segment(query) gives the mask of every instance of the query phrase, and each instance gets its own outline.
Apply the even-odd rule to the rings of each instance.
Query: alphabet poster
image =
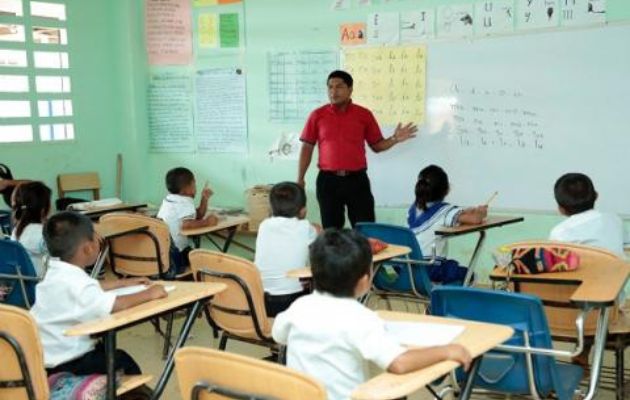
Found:
[[[486,0],[475,4],[475,16],[474,25],[476,34],[486,35],[508,33],[514,31],[514,4],[512,0]]]
[[[415,46],[413,47],[399,47],[357,48],[343,50],[344,68],[354,77],[353,101],[370,109],[380,124],[389,126],[393,126],[400,122],[413,122],[417,124],[423,123],[425,119],[426,46]]]
[[[347,23],[340,25],[340,42],[342,46],[353,45],[366,44],[366,23]]]

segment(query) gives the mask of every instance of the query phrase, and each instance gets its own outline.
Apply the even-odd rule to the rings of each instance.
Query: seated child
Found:
[[[597,198],[597,193],[590,178],[584,174],[578,173],[568,173],[561,176],[554,185],[554,194],[560,213],[568,218],[554,227],[550,233],[549,239],[599,247],[603,248],[612,252],[623,258],[624,254],[623,250],[624,232],[623,223],[617,215],[601,212],[594,209],[594,205]],[[589,364],[589,356],[592,344],[586,343],[581,354],[573,358],[572,362],[586,368]],[[628,285],[623,292],[627,293],[630,287]],[[627,296],[622,293],[620,300]]]
[[[43,280],[36,287],[36,300],[31,312],[38,326],[44,353],[44,363],[48,374],[60,372],[70,372],[77,375],[106,374],[105,355],[104,347],[88,336],[65,336],[64,331],[77,324],[105,317],[112,313],[155,299],[166,297],[167,293],[161,285],[154,285],[139,293],[119,296],[107,290],[119,287],[150,283],[146,278],[106,281],[100,282],[88,276],[84,270],[85,266],[94,264],[100,249],[100,241],[89,218],[77,213],[67,211],[52,215],[43,227],[43,234],[51,259]],[[123,351],[117,349],[115,359],[116,369],[130,375],[141,373],[139,367],[129,355]]]
[[[306,195],[304,189],[295,183],[289,182],[283,182],[273,186],[270,193],[270,200],[272,212],[272,217],[266,219],[260,224],[256,242],[255,264],[260,271],[265,292],[265,304],[268,316],[272,317],[288,308],[293,301],[304,294],[304,290],[298,279],[287,278],[286,273],[290,270],[308,265],[308,246],[315,240],[317,233],[316,229],[306,218]]]
[[[594,209],[594,205],[597,198],[597,193],[589,177],[580,173],[567,173],[557,180],[554,187],[554,194],[560,213],[568,218],[554,227],[551,232],[549,238],[551,240],[563,241],[600,247],[608,250],[624,258],[623,246],[624,236],[623,223],[617,215],[603,212]]]
[[[368,241],[358,233],[350,230],[327,229],[310,245],[310,259],[315,291],[296,300],[288,310],[276,316],[272,331],[275,342],[287,345],[287,365],[315,378],[325,385],[330,400],[349,399],[352,391],[365,380],[363,360],[368,360],[392,373],[399,374],[411,372],[445,360],[451,360],[462,363],[467,369],[471,361],[470,355],[465,348],[457,344],[416,349],[408,349],[401,346],[386,334],[384,321],[355,299],[369,291],[372,256]]]
[[[195,208],[194,199],[196,192],[196,182],[193,173],[187,168],[179,167],[169,170],[165,180],[168,193],[160,207],[157,217],[163,220],[167,223],[172,240],[171,249],[171,271],[169,271],[172,275],[183,272],[189,264],[188,255],[191,249],[189,238],[181,234],[181,230],[215,225],[219,222],[215,215],[205,216],[209,199],[213,194],[212,190],[205,185],[202,191],[199,207]]]
[[[12,211],[14,224],[14,228],[11,235],[11,239],[18,241],[22,244],[27,251],[32,261],[38,276],[43,276],[43,258],[47,253],[42,233],[43,225],[51,209],[51,191],[46,185],[41,182],[35,181],[30,181],[18,185],[12,194]]]
[[[435,165],[430,165],[420,171],[415,188],[416,199],[409,209],[408,214],[408,226],[414,232],[419,243],[424,257],[432,257],[435,246],[435,256],[442,258],[448,257],[447,239],[435,235],[435,231],[443,227],[451,227],[463,224],[480,224],[487,215],[487,205],[466,209],[444,202],[445,198],[449,192],[450,188],[448,177],[443,169]],[[429,269],[429,274],[432,281],[444,283],[461,282],[466,275],[467,269],[459,266],[452,260],[440,266]]]

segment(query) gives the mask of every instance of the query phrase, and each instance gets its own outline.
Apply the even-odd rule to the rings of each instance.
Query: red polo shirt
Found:
[[[345,111],[331,104],[323,106],[313,111],[310,115],[303,130],[300,140],[318,146],[319,152],[318,166],[321,170],[330,171],[346,170],[353,171],[365,169],[367,165],[364,142],[372,145],[384,139],[380,129],[372,113],[367,109],[351,102],[347,106]]]

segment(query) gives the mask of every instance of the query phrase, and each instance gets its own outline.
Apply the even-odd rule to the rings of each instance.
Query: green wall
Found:
[[[337,44],[337,27],[339,23],[365,20],[367,14],[375,11],[404,10],[468,2],[464,0],[453,1],[372,0],[372,7],[355,7],[347,11],[330,11],[331,0],[245,0],[246,48],[243,53],[199,60],[195,67],[209,67],[242,64],[247,75],[249,139],[249,154],[169,154],[148,152],[147,84],[149,73],[144,47],[143,0],[68,0],[70,58],[77,140],[71,143],[2,145],[2,162],[8,163],[19,176],[39,178],[54,186],[54,176],[61,172],[99,170],[103,183],[103,196],[114,195],[115,157],[118,152],[124,155],[123,198],[132,201],[149,201],[158,205],[164,195],[163,177],[166,171],[176,165],[185,165],[194,171],[199,182],[208,179],[216,194],[211,202],[221,205],[244,205],[244,189],[255,184],[296,179],[296,161],[267,161],[266,152],[271,142],[280,132],[301,130],[302,123],[284,125],[270,122],[267,116],[267,52],[271,50],[335,49]],[[480,266],[487,271],[490,261],[487,251],[503,243],[532,238],[544,238],[560,217],[550,214],[526,214],[524,223],[490,231]],[[630,3],[626,0],[607,0],[610,21],[630,21]],[[450,254],[464,261],[470,256],[476,237],[452,240]],[[318,212],[314,194],[315,165],[312,165],[307,179],[310,219],[318,220]],[[405,210],[379,209],[377,213],[380,221],[403,224]]]

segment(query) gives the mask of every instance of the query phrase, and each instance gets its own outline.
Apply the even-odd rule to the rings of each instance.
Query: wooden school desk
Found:
[[[204,236],[210,240],[215,247],[226,254],[239,226],[249,222],[250,220],[248,216],[244,215],[235,215],[237,216],[228,215],[219,221],[217,225],[191,229],[182,229],[181,232],[182,235],[190,237],[193,241],[196,249],[200,247],[200,239]],[[221,246],[216,242],[214,240],[211,235],[223,230],[227,230],[228,234],[224,239],[225,240],[223,246]]]
[[[122,228],[117,223],[109,221],[103,221],[105,222],[94,223],[94,228],[97,234],[103,238],[104,242],[91,273],[90,276],[93,278],[97,278],[103,267],[106,258],[110,248],[110,244],[109,240],[131,234],[142,232],[147,230],[149,226],[142,226],[131,228]]]
[[[576,271],[536,274],[532,275],[510,274],[509,280],[517,284],[521,282],[574,285],[579,285],[570,298],[572,304],[585,311],[598,310],[597,327],[595,333],[593,346],[594,350],[588,394],[583,399],[588,400],[594,399],[599,381],[607,335],[610,307],[614,305],[630,274],[630,265],[621,259],[617,261],[603,263],[596,265],[581,265]],[[490,274],[490,279],[494,281],[505,281],[509,279],[505,268],[497,268]]]
[[[175,286],[174,290],[168,293],[166,298],[151,301],[110,315],[102,319],[88,322],[77,325],[64,332],[67,336],[81,336],[86,335],[103,338],[105,348],[108,380],[107,385],[107,399],[111,400],[115,399],[116,387],[114,364],[114,356],[116,348],[116,335],[118,331],[167,313],[183,308],[189,308],[187,316],[181,330],[179,337],[170,351],[163,370],[154,390],[153,399],[159,399],[173,370],[174,352],[185,343],[195,320],[205,303],[214,295],[224,290],[227,286],[223,283],[189,282],[171,281],[165,282],[157,281],[165,286]]]
[[[468,270],[463,283],[464,286],[469,286],[474,272],[480,250],[485,240],[486,230],[514,223],[522,222],[525,218],[521,217],[497,216],[488,216],[483,223],[475,225],[462,225],[454,227],[443,227],[435,231],[435,235],[447,238],[464,235],[475,232],[479,232],[479,237],[468,265]]]
[[[379,317],[391,321],[411,321],[465,326],[465,330],[452,342],[460,344],[468,350],[473,358],[472,363],[459,399],[468,399],[471,393],[475,375],[483,354],[511,337],[514,331],[511,327],[507,326],[455,319],[408,313],[387,311],[378,311]],[[437,379],[456,369],[460,365],[453,361],[443,361],[423,369],[405,374],[383,373],[358,386],[352,393],[352,400],[384,400],[404,397],[418,391]]]
[[[411,251],[410,247],[395,245],[388,245],[388,247],[373,256],[373,263],[376,264],[394,258],[404,256],[410,253]],[[288,271],[286,275],[287,277],[291,278],[308,279],[312,278],[312,272],[310,267],[303,267]]]

